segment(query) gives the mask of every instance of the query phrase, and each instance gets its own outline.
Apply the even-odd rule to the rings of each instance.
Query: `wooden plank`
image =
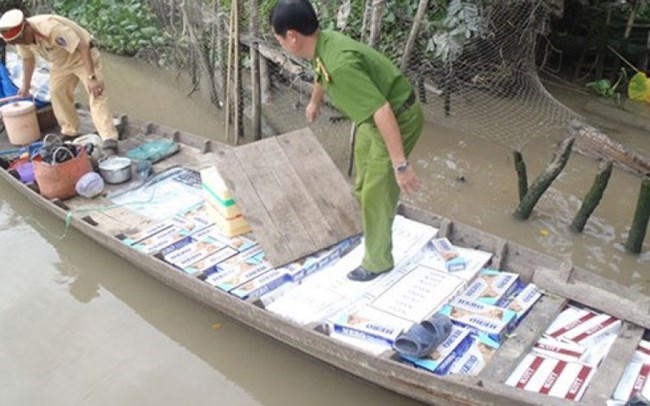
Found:
[[[281,243],[276,243],[268,247],[268,239],[274,236],[282,236],[284,232],[278,227],[282,226],[275,223],[260,201],[260,197],[249,178],[244,171],[236,155],[230,150],[224,150],[215,154],[215,163],[218,169],[244,215],[253,230],[256,237],[267,252],[267,257],[270,251],[273,256],[271,260],[273,262],[278,255],[280,258],[291,257],[292,253],[287,244]]]
[[[540,336],[566,305],[567,300],[557,296],[544,295],[534,306],[529,314],[515,330],[513,336],[508,338],[502,346],[495,353],[488,364],[479,375],[481,379],[499,382],[505,381],[515,368],[523,359]]]
[[[650,328],[650,303],[647,297],[630,289],[624,297],[603,287],[598,287],[586,282],[588,276],[585,271],[574,271],[570,269],[550,269],[542,267],[536,267],[533,277],[533,282],[539,287],[548,291],[609,314],[620,319],[629,321],[645,328]],[[621,292],[619,287],[616,292]]]
[[[358,204],[349,186],[311,131],[307,129],[230,149],[216,152],[216,164],[260,244],[264,247],[269,261],[276,267],[306,256],[361,232],[361,223]]]
[[[258,150],[260,156],[267,160],[267,164],[273,167],[273,171],[275,175],[275,180],[279,187],[279,191],[283,194],[290,205],[291,210],[295,213],[308,237],[316,248],[331,245],[332,241],[336,241],[337,235],[327,221],[321,207],[317,205],[313,197],[313,194],[303,182],[293,166],[285,164],[281,166],[277,160],[279,157],[283,157],[283,161],[288,162],[289,159],[279,143],[277,138],[273,138],[277,143],[268,143],[264,151],[259,151],[261,147]],[[275,162],[269,162],[272,157]]]
[[[255,203],[259,210],[265,210],[271,220],[275,224],[279,234],[269,235],[263,230],[253,229],[254,232],[267,252],[267,258],[276,266],[315,252],[317,248],[293,208],[299,201],[293,203],[289,200],[300,196],[290,196],[284,188],[284,184],[279,180],[282,175],[281,167],[288,168],[283,172],[291,172],[291,165],[288,158],[284,155],[279,147],[275,138],[270,138],[267,142],[250,144],[243,148],[236,148],[233,152],[239,161],[241,170],[245,173],[258,196],[257,202],[246,202],[237,198],[235,200],[246,216],[251,203]],[[285,245],[290,253],[288,258],[278,258],[269,248],[277,244],[278,239]],[[275,240],[276,244],[271,243]]]
[[[311,130],[309,128],[285,134],[277,139],[288,156],[292,157],[295,170],[317,204],[320,208],[331,228],[335,233],[338,241],[361,232],[362,228],[361,222],[360,207],[358,201],[354,195],[352,189],[338,169],[331,160]]]
[[[644,329],[628,322],[623,322],[623,325],[614,343],[610,349],[605,359],[599,367],[583,397],[583,402],[588,405],[604,404],[610,398],[619,382],[622,375],[628,363],[636,349],[644,333]]]

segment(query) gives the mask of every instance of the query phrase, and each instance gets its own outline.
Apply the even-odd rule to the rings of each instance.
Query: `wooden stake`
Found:
[[[626,250],[632,253],[639,254],[641,251],[647,228],[650,217],[650,174],[647,174],[642,181],[634,217],[630,230],[627,241],[625,245]]]
[[[528,190],[528,186],[527,173],[526,165],[523,159],[523,156],[520,151],[514,151],[514,160],[515,168],[518,178],[518,189],[520,202],[522,201]]]
[[[233,5],[231,5],[231,10],[229,22],[228,43],[227,67],[226,79],[225,102],[225,138],[228,143],[231,139],[230,131],[231,121],[231,90],[232,62],[233,40],[234,25],[233,23],[235,12]]]
[[[421,24],[426,12],[428,6],[429,0],[420,0],[416,14],[414,18],[413,25],[410,32],[401,61],[400,68],[402,72],[405,72],[413,49],[420,29]]]
[[[598,173],[590,190],[585,197],[581,206],[570,227],[572,231],[580,233],[584,230],[585,225],[589,218],[600,202],[607,186],[610,178],[613,166],[613,161],[608,161],[602,163]]]
[[[251,80],[252,86],[251,119],[253,139],[258,140],[262,139],[261,120],[261,93],[260,58],[257,40],[259,36],[258,17],[258,0],[250,0],[250,33],[253,38],[250,49],[251,59]]]
[[[559,151],[555,154],[552,160],[543,173],[536,178],[521,201],[514,214],[515,218],[522,220],[528,219],[533,209],[543,194],[557,177],[563,169],[568,161],[575,138],[567,138],[561,143]]]
[[[234,145],[238,145],[240,137],[243,135],[243,106],[241,102],[242,87],[241,84],[240,53],[239,28],[239,0],[232,1],[232,3],[234,10],[234,68],[235,75],[234,80],[235,80],[234,91],[235,92],[234,101],[235,114],[236,116],[234,126]]]

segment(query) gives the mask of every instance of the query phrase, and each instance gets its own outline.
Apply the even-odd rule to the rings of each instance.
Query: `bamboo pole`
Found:
[[[551,162],[547,167],[544,172],[537,177],[530,187],[514,213],[514,217],[520,220],[528,219],[533,209],[543,194],[557,177],[563,169],[568,161],[575,138],[571,137],[564,140],[561,144],[559,150],[555,153]]]
[[[382,21],[383,17],[383,13],[386,0],[374,0],[372,4],[372,12],[370,34],[368,43],[371,47],[375,47],[378,45],[381,34]]]
[[[403,73],[405,72],[418,35],[422,21],[425,15],[428,6],[429,0],[420,0],[416,14],[414,20],[413,25],[410,32],[401,61],[400,67]]]
[[[585,225],[589,218],[600,202],[610,179],[613,166],[613,161],[606,161],[601,164],[599,171],[590,190],[583,200],[583,202],[570,227],[572,231],[580,233],[584,230]]]
[[[243,136],[243,105],[241,100],[242,92],[241,70],[240,59],[240,25],[239,0],[236,0],[232,3],[235,10],[234,25],[234,61],[235,79],[234,93],[235,91],[234,100],[235,114],[236,116],[234,126],[234,135],[235,137],[234,144],[238,146],[240,138]]]
[[[521,203],[528,190],[528,186],[527,173],[526,165],[523,159],[523,156],[520,151],[513,151],[515,168],[518,178],[518,185],[519,199]]]
[[[234,133],[235,137],[234,144],[238,146],[240,138],[243,137],[244,126],[243,125],[243,105],[241,96],[243,92],[241,76],[240,38],[240,23],[239,0],[236,0],[232,3],[235,9],[234,28],[235,32],[234,39],[234,67],[235,73],[234,100],[235,114]]]
[[[646,174],[642,181],[634,217],[630,230],[627,241],[625,245],[626,250],[632,253],[639,254],[641,251],[647,228],[650,217],[650,174]]]
[[[233,37],[234,24],[233,23],[235,13],[233,5],[231,5],[231,10],[229,22],[228,47],[226,81],[225,102],[225,138],[228,143],[231,139],[230,131],[231,121],[231,106],[232,100],[231,87],[232,65]]]
[[[262,139],[261,122],[261,95],[260,58],[257,39],[259,37],[258,16],[258,0],[250,0],[250,13],[249,17],[250,21],[249,27],[250,33],[253,39],[250,49],[251,65],[251,81],[252,89],[251,114],[252,132],[254,141]]]

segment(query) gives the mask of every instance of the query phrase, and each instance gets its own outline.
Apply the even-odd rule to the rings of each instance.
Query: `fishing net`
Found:
[[[409,77],[423,103],[427,120],[519,150],[534,137],[555,136],[565,131],[569,122],[578,116],[551,96],[540,82],[537,70],[548,60],[545,36],[551,10],[557,0],[314,0],[323,28],[338,30],[375,47],[392,59]],[[219,113],[230,117],[225,127],[230,142],[244,142],[305,127],[304,108],[308,102],[313,76],[309,62],[291,57],[280,49],[271,33],[268,21],[269,13],[277,0],[210,0],[194,1],[172,0],[147,0],[168,36],[168,46],[140,50],[140,55],[162,64],[173,64],[189,74],[192,84],[190,92],[200,90],[207,94]],[[331,106],[327,104],[320,120],[310,126],[325,145],[350,133],[351,123]]]

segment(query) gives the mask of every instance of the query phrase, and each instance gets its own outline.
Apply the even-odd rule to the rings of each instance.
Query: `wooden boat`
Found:
[[[525,282],[533,282],[546,293],[505,343],[498,349],[485,369],[476,377],[454,375],[441,377],[399,362],[393,352],[374,356],[330,338],[319,329],[301,326],[286,320],[268,311],[256,300],[241,300],[173,267],[153,256],[136,251],[114,237],[127,226],[132,229],[145,222],[142,217],[126,209],[111,212],[111,216],[95,212],[84,212],[84,208],[101,204],[102,197],[90,200],[79,197],[64,201],[48,200],[1,169],[0,176],[29,200],[62,219],[101,245],[123,257],[162,282],[201,303],[281,342],[346,372],[393,391],[429,404],[492,405],[565,405],[573,402],[507,386],[503,383],[550,323],[571,300],[622,319],[622,327],[614,343],[579,403],[587,405],[604,405],[612,394],[627,364],[650,323],[650,298],[584,270],[574,268],[554,258],[474,228],[404,204],[400,205],[399,212],[408,218],[437,227],[440,235],[448,238],[454,245],[479,249],[493,253],[491,266],[500,270],[517,273]],[[215,158],[215,153],[230,147],[201,137],[151,123],[123,118],[125,132],[121,147],[143,143],[142,134],[154,134],[174,140],[182,145],[181,152],[154,165],[157,170],[180,164],[193,169]]]

